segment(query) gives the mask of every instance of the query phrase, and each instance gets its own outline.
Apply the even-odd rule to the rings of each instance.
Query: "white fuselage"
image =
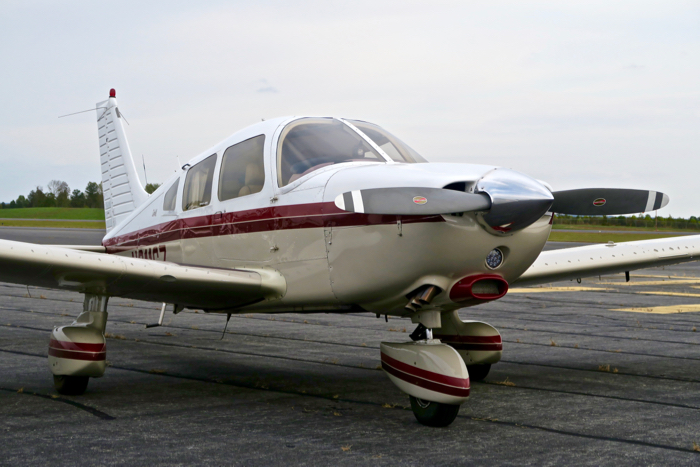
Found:
[[[157,190],[150,198],[104,238],[103,243],[110,253],[198,266],[232,269],[270,267],[282,273],[287,282],[287,292],[281,300],[264,302],[241,308],[240,311],[348,311],[360,309],[403,316],[407,294],[428,283],[447,291],[461,278],[476,274],[496,274],[510,282],[520,276],[537,258],[549,236],[551,215],[547,214],[527,228],[509,235],[494,235],[481,226],[475,213],[420,216],[397,216],[364,214],[341,211],[332,201],[340,194],[352,190],[380,187],[410,187],[417,186],[441,188],[456,182],[474,183],[496,168],[487,166],[466,164],[371,162],[348,162],[319,168],[280,188],[278,181],[278,140],[284,126],[296,119],[270,120],[244,129],[194,159]],[[228,147],[264,134],[264,182],[259,192],[223,201],[218,199],[222,156]],[[210,202],[203,206],[184,211],[183,188],[188,170],[214,154],[216,158]],[[495,248],[502,250],[506,259],[497,270],[490,270],[485,263],[486,255]],[[431,305],[444,311],[466,305],[452,302],[445,292],[436,297]],[[174,210],[164,210],[166,194],[176,182],[178,187]]]

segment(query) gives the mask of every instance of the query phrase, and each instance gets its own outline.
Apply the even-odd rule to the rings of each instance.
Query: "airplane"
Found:
[[[185,309],[230,315],[245,313],[366,313],[411,319],[417,326],[407,342],[381,342],[381,365],[391,382],[408,395],[417,421],[430,427],[451,425],[470,393],[470,382],[483,380],[503,353],[500,331],[485,322],[460,320],[457,310],[501,299],[514,283],[521,287],[696,260],[700,252],[700,236],[694,236],[579,247],[543,252],[555,215],[618,215],[653,211],[668,205],[669,196],[656,191],[600,188],[555,191],[547,184],[508,168],[460,163],[430,163],[398,138],[377,125],[360,120],[330,117],[284,117],[260,122],[239,131],[185,163],[150,196],[142,187],[123,126],[114,88],[107,99],[96,105],[106,229],[101,246],[59,246],[0,241],[0,281],[74,291],[84,294],[83,310],[73,323],[52,330],[47,359],[59,394],[83,395],[90,379],[105,374],[107,309],[110,296],[162,303],[160,323],[167,303],[175,314]]]

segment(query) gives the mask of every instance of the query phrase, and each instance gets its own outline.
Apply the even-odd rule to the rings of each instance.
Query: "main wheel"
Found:
[[[76,376],[58,375],[54,375],[54,386],[58,393],[65,395],[81,395],[86,391],[89,380],[89,376]]]
[[[483,381],[489,373],[492,364],[480,364],[478,365],[471,365],[467,366],[468,373],[469,375],[470,381]]]
[[[427,401],[410,396],[411,407],[416,418],[423,425],[434,427],[444,427],[450,425],[456,417],[459,411],[460,406],[434,402],[432,401]]]

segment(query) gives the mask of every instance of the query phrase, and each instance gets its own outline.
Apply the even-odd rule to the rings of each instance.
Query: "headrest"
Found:
[[[264,175],[263,166],[260,164],[250,163],[246,166],[245,181],[245,185],[263,185],[265,177]]]

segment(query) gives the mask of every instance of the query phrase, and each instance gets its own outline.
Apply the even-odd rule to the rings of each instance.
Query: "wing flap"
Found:
[[[215,310],[229,309],[260,301],[280,298],[286,293],[286,281],[280,273],[272,269],[219,269],[185,266],[164,262],[81,251],[65,248],[1,240],[0,245],[0,281],[51,288],[64,289],[157,302],[176,303],[188,307]]]
[[[680,237],[585,246],[543,252],[525,273],[513,283],[519,286],[535,285],[553,282],[620,272],[692,261],[700,259],[700,235]]]

